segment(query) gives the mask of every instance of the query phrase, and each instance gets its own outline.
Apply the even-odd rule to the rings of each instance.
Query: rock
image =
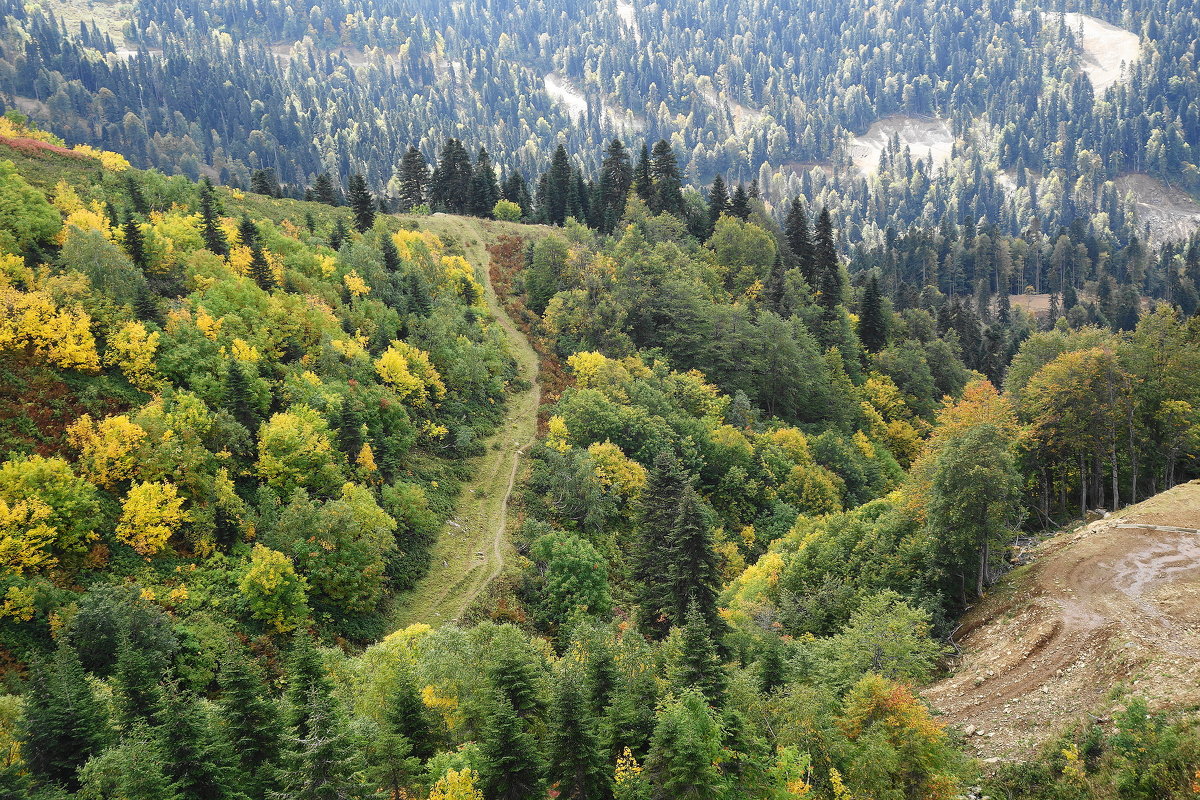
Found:
[[[976,731],[976,726],[968,724],[963,730],[963,734],[968,737],[973,735]]]

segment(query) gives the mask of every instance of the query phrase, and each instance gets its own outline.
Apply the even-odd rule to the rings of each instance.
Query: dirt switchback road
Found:
[[[517,483],[526,450],[535,440],[541,391],[538,381],[539,359],[531,344],[502,309],[489,279],[487,246],[498,234],[536,235],[536,228],[444,215],[417,218],[420,228],[460,243],[484,287],[488,309],[503,331],[517,365],[517,374],[529,387],[508,397],[503,422],[494,434],[484,442],[484,454],[473,461],[474,478],[463,487],[456,512],[444,528],[433,548],[430,570],[413,590],[397,598],[391,626],[395,630],[417,622],[436,626],[457,621],[493,580],[500,576],[511,547],[508,535],[508,503]]]
[[[1104,720],[1130,695],[1143,696],[1155,707],[1183,706],[1200,702],[1200,527],[1200,482],[1182,485],[1109,518],[1057,536],[1036,548],[1034,562],[1008,576],[968,615],[958,639],[964,655],[954,675],[925,689],[923,696],[951,722],[961,726],[978,755],[995,758],[1018,757],[1059,732],[1064,725],[1089,713]]]

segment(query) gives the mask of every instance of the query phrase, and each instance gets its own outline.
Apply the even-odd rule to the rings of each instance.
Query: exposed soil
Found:
[[[943,119],[898,115],[894,115],[875,121],[864,135],[851,138],[851,156],[855,165],[863,175],[871,175],[878,172],[881,153],[894,136],[898,135],[902,148],[908,146],[913,161],[922,160],[936,169],[951,157],[954,141],[949,121]]]
[[[1145,697],[1153,707],[1187,706],[1200,702],[1200,524],[1200,481],[1178,487],[1114,516],[1047,540],[1032,551],[1035,561],[1007,576],[966,618],[957,638],[963,652],[953,675],[923,690],[924,697],[950,721],[962,728],[976,754],[996,760],[1022,756],[1085,714],[1107,719],[1128,693]]]
[[[1080,49],[1082,70],[1090,78],[1097,99],[1103,97],[1107,89],[1125,78],[1128,66],[1137,60],[1140,54],[1141,43],[1138,35],[1094,17],[1074,12],[1062,14],[1066,25],[1073,34]],[[1052,16],[1047,13],[1047,21]]]
[[[1184,192],[1146,174],[1133,173],[1117,177],[1116,184],[1122,196],[1132,195],[1140,223],[1149,226],[1151,244],[1157,244],[1186,238],[1200,228],[1200,203]]]

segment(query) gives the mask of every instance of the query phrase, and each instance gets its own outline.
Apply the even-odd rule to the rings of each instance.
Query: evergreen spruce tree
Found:
[[[785,659],[785,651],[783,642],[777,636],[766,636],[763,640],[762,651],[759,658],[758,671],[760,690],[764,693],[769,693],[787,684],[787,665]]]
[[[271,197],[277,198],[281,196],[279,181],[273,168],[263,168],[254,170],[251,176],[251,191],[255,193]]]
[[[343,399],[339,413],[337,438],[339,447],[351,463],[361,450],[366,441],[363,429],[363,410],[361,402],[354,395],[347,395]]]
[[[297,630],[293,636],[292,647],[287,664],[287,681],[285,693],[285,707],[284,726],[291,732],[307,730],[309,709],[313,693],[327,695],[332,693],[333,687],[320,655],[311,637],[305,631]]]
[[[647,145],[643,143],[633,174],[633,188],[638,196],[646,203],[650,204],[654,188],[650,162],[650,155]]]
[[[468,152],[458,139],[450,138],[444,145],[437,165],[432,174],[429,185],[429,202],[435,209],[458,214],[466,213],[470,203],[473,169]]]
[[[500,193],[495,172],[486,149],[481,147],[479,151],[473,171],[471,184],[470,211],[471,215],[487,218],[491,218],[493,210],[500,197]]]
[[[264,250],[259,244],[255,243],[251,248],[251,259],[248,269],[248,275],[263,291],[269,291],[274,288],[276,283],[272,268],[266,258]]]
[[[360,174],[356,173],[350,177],[349,182],[348,201],[352,211],[355,229],[360,233],[364,233],[371,228],[374,223],[377,212],[375,198],[369,190],[365,178]]]
[[[396,734],[403,735],[410,743],[413,756],[423,761],[433,756],[436,750],[436,739],[428,717],[428,711],[418,693],[414,676],[408,671],[403,669],[397,674],[387,698],[387,707],[383,715],[384,722],[387,729]]]
[[[131,215],[126,217],[122,227],[124,236],[124,248],[134,266],[144,274],[149,270],[149,259],[139,221]]]
[[[381,255],[383,266],[386,272],[390,274],[395,274],[399,271],[401,264],[400,256],[393,238],[390,234],[386,234],[382,237],[381,244]]]
[[[495,690],[517,714],[524,718],[540,714],[544,705],[539,693],[537,675],[533,667],[515,647],[504,647],[494,654],[492,662],[488,669],[489,681]]]
[[[723,176],[718,173],[712,184],[709,197],[708,206],[710,226],[714,226],[720,215],[729,211],[730,203],[728,192]]]
[[[685,209],[682,191],[682,180],[675,153],[669,142],[661,140],[654,146],[651,160],[650,171],[653,190],[651,195],[650,206],[655,213],[668,213],[682,217]]]
[[[195,695],[169,684],[161,694],[158,734],[165,774],[183,797],[198,800],[245,800],[246,795],[237,789],[238,782],[234,767],[234,757],[226,742],[220,738],[207,712]]]
[[[151,210],[150,206],[140,186],[133,176],[132,172],[127,171],[125,174],[125,185],[126,191],[129,197],[130,204],[134,212],[140,216],[145,217],[149,215]]]
[[[832,220],[827,208],[824,208],[818,219],[814,248],[814,271],[817,283],[814,288],[819,291],[818,301],[827,311],[831,311],[841,303],[843,291],[843,284],[834,236]]]
[[[238,231],[238,235],[241,245],[248,248],[253,248],[259,241],[259,231],[257,226],[248,215],[243,214],[239,222]]]
[[[591,713],[579,667],[567,666],[559,670],[549,726],[549,784],[558,791],[558,797],[573,800],[606,800],[611,797],[607,765],[596,730],[596,722]]]
[[[25,763],[32,774],[40,779],[72,791],[78,788],[77,770],[92,756],[100,752],[107,742],[108,722],[102,706],[93,694],[76,650],[64,640],[60,640],[54,658],[34,664],[30,686],[26,693],[18,734]]]
[[[680,632],[679,660],[675,666],[675,681],[680,688],[694,687],[702,692],[712,706],[719,707],[723,704],[727,683],[727,677],[712,638],[713,631],[705,619],[694,597],[688,604]]]
[[[256,433],[260,422],[250,389],[249,380],[246,374],[246,367],[236,359],[231,359],[228,363],[223,406],[233,416],[235,420],[253,434]]]
[[[349,231],[342,217],[338,216],[335,221],[329,237],[329,247],[335,251],[339,251],[349,236]]]
[[[871,275],[864,290],[860,304],[858,332],[860,340],[867,351],[873,353],[879,352],[887,345],[888,335],[888,323],[876,275]]]
[[[645,770],[663,798],[687,798],[691,800],[719,800],[726,797],[726,780],[717,765],[723,753],[723,739],[721,727],[705,696],[695,688],[683,689],[678,697],[669,699],[659,714]]]
[[[251,798],[264,797],[271,783],[280,759],[283,733],[280,712],[264,681],[261,668],[249,653],[240,648],[233,648],[223,657],[218,678],[221,689],[218,712],[224,734],[236,758],[240,784]]]
[[[672,604],[667,611],[672,623],[678,625],[682,623],[689,602],[694,602],[714,635],[719,629],[716,602],[720,584],[717,557],[715,552],[711,524],[704,502],[694,487],[687,485],[674,509],[675,518],[670,529],[670,547],[668,559],[665,565],[666,581],[670,586]]]
[[[739,184],[735,189],[732,195],[729,206],[729,214],[743,220],[748,220],[750,213],[749,199],[743,186]]]
[[[78,774],[82,787],[79,796],[93,798],[119,798],[123,800],[188,800],[180,795],[178,788],[167,776],[159,736],[142,722],[125,733],[117,746],[109,748],[87,762]]]
[[[786,273],[781,253],[777,250],[774,262],[764,287],[763,295],[767,308],[780,316],[784,316],[783,302],[786,291]]]
[[[533,210],[533,199],[530,193],[528,185],[523,175],[515,171],[507,177],[504,183],[502,192],[503,198],[520,206],[524,217],[529,217]]]
[[[600,206],[597,217],[600,221],[600,229],[607,233],[612,233],[623,214],[628,195],[633,182],[633,172],[628,150],[620,140],[614,138],[608,146],[602,163],[598,195]]]
[[[428,164],[423,154],[411,144],[402,159],[399,170],[399,184],[398,211],[406,212],[426,202],[426,189],[429,179]]]
[[[784,226],[785,238],[791,255],[794,260],[792,265],[798,268],[811,289],[817,290],[815,271],[813,247],[810,234],[808,217],[801,201],[797,196],[792,202],[787,213]]]
[[[161,683],[168,667],[164,654],[159,651],[139,647],[132,641],[127,628],[120,635],[114,672],[114,704],[119,725],[128,730],[139,722],[156,723],[161,704]]]
[[[638,601],[641,608],[641,623],[645,631],[660,636],[665,633],[669,625],[669,614],[673,605],[670,582],[664,579],[664,573],[671,551],[671,533],[680,501],[689,485],[689,478],[674,453],[664,449],[656,457],[642,495],[639,523],[639,544],[634,556],[634,584],[638,589]]]
[[[132,304],[132,309],[137,319],[162,325],[163,320],[162,314],[154,296],[151,292],[147,283],[143,280],[137,287]]]
[[[565,147],[560,144],[555,151],[549,170],[545,174],[544,189],[540,212],[545,222],[552,225],[563,225],[571,210],[572,178],[572,169]]]
[[[322,172],[316,178],[314,190],[314,196],[316,201],[330,206],[339,206],[339,194],[331,177],[328,172]]]
[[[526,731],[523,722],[507,699],[498,694],[485,724],[481,742],[481,753],[484,761],[481,771],[482,787],[486,800],[528,800],[544,796],[543,763],[535,738]]]
[[[205,247],[215,254],[225,257],[229,255],[229,246],[224,231],[220,228],[218,201],[211,181],[206,177],[201,180],[199,190],[201,225],[201,232]]]
[[[272,800],[358,800],[367,794],[361,778],[362,767],[358,752],[349,739],[340,707],[330,693],[314,686],[304,704],[300,723],[293,727],[277,781],[280,790],[271,794]]]

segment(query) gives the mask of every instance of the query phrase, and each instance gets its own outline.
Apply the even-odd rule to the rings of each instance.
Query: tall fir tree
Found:
[[[261,668],[249,653],[239,647],[227,652],[222,660],[218,677],[221,693],[217,709],[223,732],[234,753],[239,774],[239,783],[252,798],[264,797],[273,780],[281,755],[283,730],[279,707],[265,684]]]
[[[255,193],[271,197],[277,198],[281,196],[281,189],[278,178],[273,168],[263,168],[254,170],[251,176],[251,191]]]
[[[699,605],[694,598],[687,605],[687,610],[680,629],[680,644],[674,679],[680,688],[692,687],[701,691],[712,706],[719,708],[723,705],[727,682],[727,676],[712,638],[713,632],[702,613]]]
[[[251,248],[251,259],[248,269],[248,275],[263,291],[269,291],[275,287],[276,281],[271,266],[261,245],[255,243]]]
[[[365,179],[361,174],[355,173],[349,178],[348,201],[353,214],[354,226],[359,233],[365,233],[373,226],[377,212],[375,198],[369,190]]]
[[[729,205],[729,214],[742,220],[748,220],[750,212],[749,198],[744,187],[740,183],[734,190]]]
[[[635,557],[634,575],[641,615],[643,630],[661,637],[669,627],[669,612],[672,606],[671,587],[663,574],[671,552],[671,532],[675,522],[675,515],[685,491],[689,486],[689,478],[675,454],[666,449],[656,455],[642,497],[638,523],[639,541]]]
[[[786,290],[786,272],[781,253],[777,251],[771,270],[764,285],[763,298],[768,309],[777,314],[785,316],[784,301]]]
[[[168,667],[164,654],[159,651],[141,647],[131,640],[128,627],[120,632],[114,671],[114,705],[117,723],[123,728],[129,729],[139,722],[156,723],[161,704],[161,684]]]
[[[469,154],[459,139],[450,138],[444,145],[437,164],[430,179],[429,190],[429,202],[435,209],[451,213],[462,214],[467,212],[470,201],[473,170]]]
[[[161,694],[158,733],[165,775],[172,782],[183,797],[201,800],[247,800],[247,796],[236,788],[240,783],[234,767],[234,756],[226,741],[220,736],[197,696],[169,684]]]
[[[721,214],[729,212],[730,200],[726,184],[722,175],[718,174],[714,179],[710,191],[708,203],[708,208],[710,227],[715,225]]]
[[[122,227],[125,250],[134,266],[144,274],[148,272],[150,265],[145,243],[144,235],[141,229],[140,223],[136,217],[128,214]]]
[[[398,203],[398,211],[407,212],[426,202],[426,190],[429,179],[428,163],[423,154],[411,144],[400,162],[398,180],[399,184]]]
[[[471,188],[470,213],[476,216],[487,218],[491,218],[496,202],[501,198],[494,168],[486,149],[481,146],[473,170]]]
[[[502,189],[503,198],[521,207],[523,217],[527,217],[533,212],[533,200],[527,183],[521,172],[513,171],[504,182]]]
[[[675,518],[670,529],[669,557],[665,565],[672,603],[667,611],[673,624],[678,625],[683,622],[689,602],[694,602],[714,634],[718,631],[717,596],[720,584],[718,562],[715,551],[711,521],[703,500],[693,486],[687,485],[674,509]]]
[[[304,704],[301,722],[292,728],[277,781],[278,791],[271,795],[279,800],[359,800],[369,795],[361,775],[363,767],[358,750],[350,740],[341,707],[330,693],[314,686]]]
[[[399,272],[401,264],[400,256],[393,237],[389,234],[385,234],[381,240],[381,258],[383,266],[386,272],[393,275]]]
[[[78,788],[77,771],[89,758],[102,750],[108,740],[108,719],[85,674],[77,650],[61,639],[53,658],[34,665],[29,689],[26,694],[18,731],[23,759],[29,770],[37,778],[72,791]]]
[[[217,255],[224,257],[229,255],[229,246],[224,232],[220,226],[220,211],[213,183],[206,177],[201,180],[199,190],[201,225],[201,234],[206,248]]]
[[[685,209],[682,191],[682,179],[674,150],[666,140],[661,140],[654,146],[651,160],[650,171],[653,190],[650,202],[651,209],[656,213],[668,213],[682,217]]]
[[[560,144],[556,149],[550,167],[544,176],[544,187],[543,196],[540,201],[542,215],[546,223],[553,225],[562,225],[571,211],[571,198],[573,191],[571,164],[564,146]]]
[[[486,800],[528,800],[544,796],[543,763],[536,740],[527,730],[511,703],[502,695],[496,694],[491,711],[487,718],[481,739],[481,755],[484,762],[481,771],[482,787]]]
[[[322,172],[317,176],[313,193],[317,202],[331,206],[338,206],[340,203],[339,193],[331,176],[328,172]]]
[[[581,668],[565,661],[566,666],[561,667],[557,677],[549,727],[549,783],[558,793],[558,797],[570,800],[609,800],[611,793],[606,759],[601,747],[595,719],[590,710]]]
[[[818,301],[821,306],[828,311],[835,309],[841,302],[844,287],[836,245],[832,220],[828,209],[824,207],[818,219],[814,245],[814,271],[817,286],[812,287],[819,292]]]
[[[810,233],[808,216],[801,201],[798,197],[793,199],[786,216],[784,228],[786,242],[793,261],[792,266],[800,269],[802,275],[812,291],[817,289],[815,274],[813,246]]]
[[[602,165],[598,193],[600,207],[599,215],[601,231],[612,232],[623,214],[629,192],[633,182],[633,170],[628,150],[620,140],[614,138],[607,147]]]
[[[860,341],[868,352],[877,353],[886,346],[888,338],[888,323],[882,297],[876,276],[872,274],[865,286],[860,304],[858,330]]]
[[[126,192],[129,198],[130,205],[135,213],[143,217],[149,216],[151,210],[150,205],[146,198],[140,185],[134,177],[132,172],[128,171],[125,174],[125,186]]]
[[[338,252],[349,237],[349,231],[343,218],[339,214],[336,218],[328,240],[330,248]]]
[[[247,367],[238,359],[230,359],[226,376],[224,398],[222,405],[232,416],[252,434],[256,433],[260,422],[250,387],[249,379],[246,373]]]
[[[632,186],[638,197],[648,204],[651,202],[654,188],[651,167],[650,153],[647,145],[643,142],[633,173],[633,181]]]

